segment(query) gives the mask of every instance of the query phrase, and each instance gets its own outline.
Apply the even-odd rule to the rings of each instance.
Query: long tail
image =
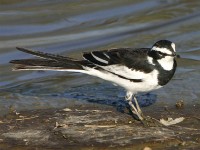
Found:
[[[88,61],[82,60],[81,61],[77,60],[71,58],[58,55],[57,55],[35,51],[29,49],[21,48],[17,47],[18,50],[34,55],[41,58],[33,59],[27,59],[15,60],[11,60],[10,63],[14,64],[13,70],[56,70],[60,71],[75,70],[83,70],[83,66],[85,66],[90,65]]]

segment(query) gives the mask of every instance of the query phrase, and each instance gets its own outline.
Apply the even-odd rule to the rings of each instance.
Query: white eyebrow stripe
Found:
[[[159,51],[163,53],[171,55],[172,53],[169,49],[165,48],[161,48],[154,46],[153,45],[152,50]]]
[[[108,64],[108,61],[102,59],[96,56],[91,52],[92,56],[98,61],[102,63]]]

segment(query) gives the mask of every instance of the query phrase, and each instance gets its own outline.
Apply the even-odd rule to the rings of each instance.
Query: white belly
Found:
[[[158,81],[157,77],[158,75],[158,71],[156,70],[153,71],[149,74],[145,75],[145,78],[141,80],[143,81],[141,82],[134,82],[127,79],[120,78],[120,77],[111,73],[105,71],[101,71],[91,68],[85,68],[86,70],[81,72],[94,76],[96,76],[103,79],[111,82],[118,85],[135,94],[139,92],[148,92],[159,88],[162,87],[158,85]]]

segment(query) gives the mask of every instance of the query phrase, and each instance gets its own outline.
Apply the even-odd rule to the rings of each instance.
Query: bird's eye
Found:
[[[164,55],[162,52],[158,51],[158,54],[163,55]]]

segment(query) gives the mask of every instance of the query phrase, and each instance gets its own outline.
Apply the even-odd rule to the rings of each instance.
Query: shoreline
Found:
[[[90,103],[85,103],[68,106],[70,107],[62,109],[28,110],[30,111],[12,112],[5,116],[0,118],[0,147],[4,149],[32,149],[36,148],[49,149],[57,149],[55,148],[64,149],[68,148],[71,149],[117,149],[115,148],[124,149],[144,149],[145,147],[161,149],[188,148],[200,148],[200,140],[199,136],[200,132],[200,113],[199,106],[184,106],[184,108],[178,109],[175,106],[171,107],[161,107],[157,105],[153,105],[148,107],[143,107],[144,114],[153,117],[157,119],[170,117],[174,118],[179,117],[185,117],[186,119],[181,123],[167,127],[144,127],[140,122],[133,119],[129,114],[118,112],[115,107],[105,105]]]

